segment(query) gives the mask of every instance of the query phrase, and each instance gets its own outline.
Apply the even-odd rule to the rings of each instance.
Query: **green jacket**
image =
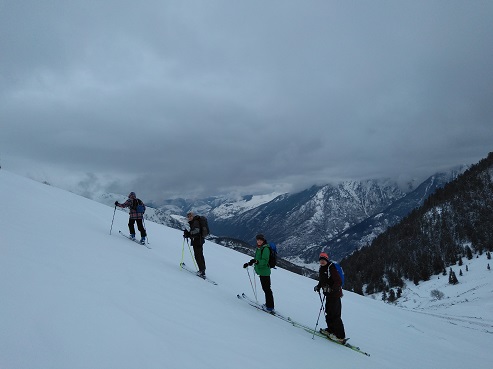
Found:
[[[268,264],[269,259],[270,255],[270,249],[269,245],[266,243],[261,246],[257,248],[255,254],[255,259],[259,262],[255,264],[254,269],[256,273],[260,276],[270,276],[271,274],[271,270]]]

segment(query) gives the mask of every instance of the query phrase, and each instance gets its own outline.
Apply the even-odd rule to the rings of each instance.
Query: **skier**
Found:
[[[246,268],[249,266],[255,265],[254,268],[255,272],[259,275],[260,282],[265,295],[265,304],[263,305],[264,309],[270,312],[274,311],[274,301],[273,294],[271,288],[271,269],[269,266],[269,259],[271,250],[263,234],[257,234],[256,237],[257,248],[255,254],[255,258],[244,264],[242,268]]]
[[[325,317],[327,325],[327,329],[321,329],[321,332],[326,335],[331,339],[335,340],[342,343],[345,342],[345,331],[341,316],[342,309],[341,298],[343,294],[342,291],[342,280],[334,264],[330,263],[328,253],[322,252],[319,257],[320,266],[319,273],[319,283],[314,288],[314,292],[320,292],[321,288],[326,298],[325,313]]]
[[[205,239],[202,236],[200,221],[200,216],[196,215],[192,212],[189,212],[187,215],[189,226],[190,224],[190,231],[184,229],[184,238],[191,238],[191,245],[193,246],[194,254],[198,269],[197,275],[205,279],[205,272],[206,268],[205,259],[203,253],[203,244],[205,243]]]
[[[129,217],[129,221],[128,225],[131,239],[135,239],[135,232],[134,223],[136,222],[141,235],[140,243],[145,245],[145,239],[147,235],[143,223],[143,212],[138,212],[137,207],[138,201],[135,192],[130,192],[127,199],[125,203],[121,204],[116,200],[114,205],[122,208],[130,207]],[[145,204],[144,207],[145,210]]]

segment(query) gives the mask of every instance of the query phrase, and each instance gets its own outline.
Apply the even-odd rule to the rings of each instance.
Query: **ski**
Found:
[[[349,339],[348,337],[343,343],[338,341],[333,340],[326,335],[321,332],[307,326],[294,320],[290,317],[284,315],[275,310],[271,312],[265,310],[262,305],[248,297],[245,293],[237,294],[237,298],[244,301],[250,305],[256,308],[261,311],[265,312],[287,322],[296,327],[303,329],[307,332],[330,341],[346,347],[354,351],[358,352],[367,356],[370,356],[370,354],[361,350],[359,347],[352,345],[347,342]]]
[[[248,304],[259,310],[271,315],[290,324],[295,327],[303,329],[312,334],[314,330],[302,324],[295,321],[289,317],[284,315],[277,310],[271,311],[265,310],[262,305],[255,301],[249,297],[244,293],[240,294],[237,294],[237,298],[244,301]],[[316,336],[325,337],[320,333],[315,333]]]
[[[275,310],[273,311],[269,311],[263,308],[263,306],[257,302],[248,297],[245,293],[240,294],[237,294],[237,298],[244,301],[248,304],[254,307],[259,310],[285,321],[294,325],[292,321],[287,317]]]
[[[319,331],[320,333],[321,334],[330,340],[340,344],[343,345],[345,345],[349,339],[350,338],[345,338],[345,339],[341,341],[330,336],[325,330],[321,328]]]
[[[273,315],[275,315],[275,311],[268,311],[264,309],[261,305],[254,301],[250,299],[243,293],[242,295],[238,294],[237,293],[237,298],[244,301],[248,304],[259,310],[267,313]]]
[[[243,300],[252,306],[258,309],[276,317],[289,323],[294,326],[305,329],[311,333],[313,333],[313,329],[310,328],[302,324],[295,321],[291,318],[287,316],[284,315],[276,310],[272,311],[268,311],[263,308],[262,305],[257,302],[253,300],[244,293],[240,294],[242,295],[237,295],[238,298]],[[320,334],[316,334],[321,336],[323,336]]]
[[[120,234],[126,238],[140,245],[142,245],[148,248],[148,249],[152,249],[151,248],[147,243],[142,243],[136,239],[134,238],[130,238],[132,237],[128,236],[121,231],[119,231]]]
[[[355,346],[347,342],[350,339],[348,338],[347,338],[342,342],[331,338],[327,335],[323,333],[322,334],[322,329],[320,329],[319,333],[324,337],[330,341],[340,345],[348,348],[359,353],[363,354],[367,356],[370,356],[370,354],[362,350],[357,346]]]
[[[197,272],[189,268],[188,267],[184,262],[180,263],[180,266],[182,270],[185,270],[194,275],[214,285],[219,285],[214,281],[212,280],[207,277],[204,277],[197,275]]]

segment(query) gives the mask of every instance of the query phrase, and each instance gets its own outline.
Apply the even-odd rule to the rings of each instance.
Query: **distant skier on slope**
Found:
[[[191,238],[191,245],[193,246],[194,254],[198,269],[197,275],[205,279],[206,273],[206,267],[205,258],[203,252],[203,247],[205,240],[202,233],[200,221],[200,216],[196,215],[192,212],[187,213],[188,222],[190,227],[190,231],[184,229],[184,238]]]
[[[140,243],[145,245],[145,241],[147,234],[143,224],[143,217],[145,210],[145,206],[136,196],[135,192],[130,192],[127,199],[125,203],[121,204],[116,200],[114,205],[122,208],[130,208],[129,217],[129,221],[128,225],[131,239],[135,239],[135,233],[134,223],[136,222],[141,235]]]
[[[274,311],[274,301],[273,294],[271,288],[271,269],[269,265],[269,259],[271,250],[269,245],[263,234],[256,235],[257,248],[255,254],[255,258],[244,264],[242,268],[246,268],[249,266],[255,265],[254,268],[255,272],[259,275],[261,285],[265,295],[265,300],[264,309],[270,312]]]
[[[322,252],[319,257],[320,266],[319,271],[319,283],[314,287],[314,291],[320,293],[321,289],[326,297],[325,308],[325,317],[327,325],[327,329],[323,329],[320,331],[329,337],[329,338],[343,343],[346,337],[344,326],[341,317],[342,310],[341,297],[343,296],[342,289],[342,280],[334,264],[330,262],[328,254],[324,252]]]

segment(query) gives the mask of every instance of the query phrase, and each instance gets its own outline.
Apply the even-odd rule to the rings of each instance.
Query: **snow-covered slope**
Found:
[[[493,335],[493,273],[491,269],[493,262],[484,255],[476,255],[470,260],[465,259],[462,266],[456,265],[451,267],[460,282],[456,285],[450,285],[448,275],[432,276],[429,281],[415,285],[411,281],[407,282],[400,299],[395,302],[397,306],[436,316],[449,320],[454,324],[461,324],[465,326],[479,328]]]
[[[480,317],[484,326],[464,326],[436,316],[409,311],[346,292],[343,301],[343,317],[350,340],[372,354],[367,357],[293,327],[276,318],[252,308],[237,299],[235,294],[243,292],[253,295],[247,272],[241,266],[247,260],[244,255],[211,243],[204,245],[208,276],[219,283],[216,287],[180,269],[178,265],[183,256],[188,264],[192,262],[181,232],[147,221],[151,250],[131,242],[118,234],[118,230],[126,230],[127,215],[108,206],[0,170],[0,191],[3,195],[0,219],[0,369],[48,368],[52,369],[141,368],[319,368],[489,368],[492,362],[491,345],[492,338],[491,299],[479,306],[464,305],[459,314]],[[313,292],[314,281],[279,269],[272,272],[272,285],[278,310],[309,326],[315,326],[320,304],[318,295]],[[477,287],[475,294],[491,295],[491,276],[487,287]],[[112,235],[108,234],[114,214]]]

